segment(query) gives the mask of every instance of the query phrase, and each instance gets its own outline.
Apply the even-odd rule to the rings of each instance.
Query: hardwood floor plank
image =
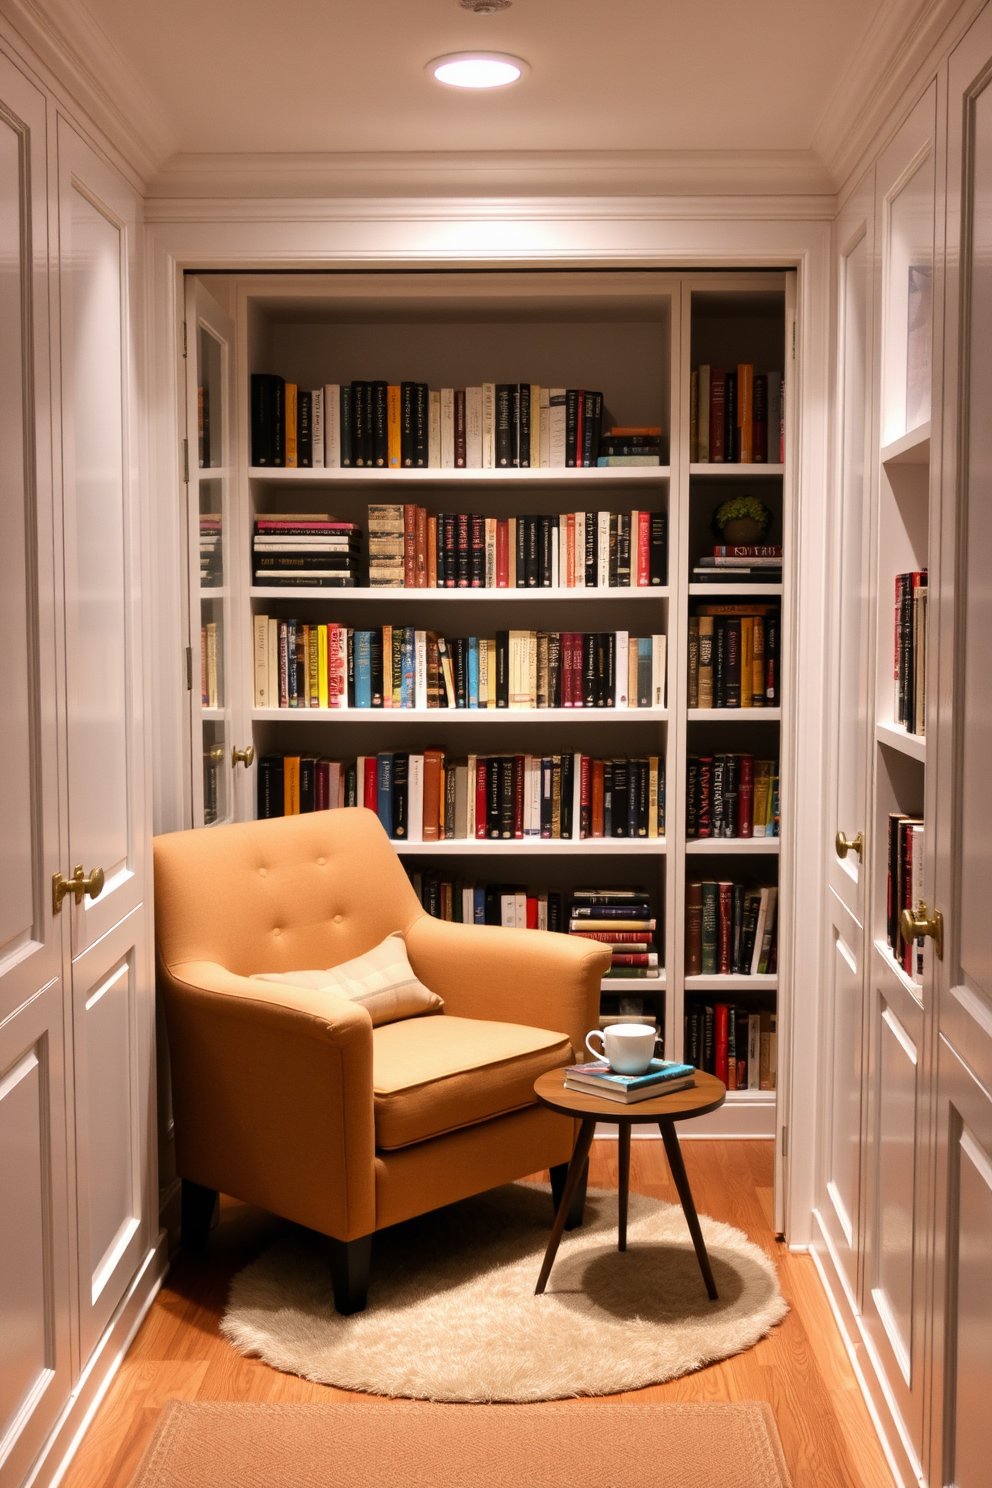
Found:
[[[575,1406],[595,1406],[610,1398],[631,1401],[712,1401],[767,1400],[774,1413],[795,1488],[892,1488],[892,1481],[832,1314],[809,1256],[790,1252],[773,1233],[772,1145],[765,1141],[686,1141],[682,1150],[699,1212],[738,1226],[775,1262],[790,1312],[772,1334],[744,1352],[679,1379],[620,1396],[574,1401]],[[283,1221],[225,1198],[205,1256],[195,1259],[179,1254],[64,1480],[64,1488],[126,1488],[167,1398],[277,1402],[367,1401],[374,1398],[307,1381],[238,1354],[218,1331],[232,1277],[285,1229]],[[678,1201],[660,1140],[634,1139],[631,1152],[631,1190],[674,1204]],[[600,1187],[617,1187],[617,1142],[597,1140],[590,1159],[590,1184]]]

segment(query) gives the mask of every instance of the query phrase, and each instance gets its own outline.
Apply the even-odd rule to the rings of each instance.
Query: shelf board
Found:
[[[645,993],[664,990],[666,985],[666,973],[662,967],[658,978],[634,978],[630,977],[616,978],[604,978],[601,983],[601,993],[605,994],[630,993]]]
[[[778,974],[757,974],[753,975],[731,974],[717,975],[687,975],[684,980],[685,991],[690,992],[711,990],[738,991],[762,991],[777,990]]]
[[[929,465],[930,455],[931,424],[929,421],[881,448],[880,458],[882,464],[904,464]]]
[[[581,856],[663,855],[667,849],[665,839],[583,839],[579,841],[526,838],[510,840],[457,839],[438,842],[411,843],[392,840],[392,845],[400,856],[513,856],[570,855]]]
[[[305,483],[323,485],[345,484],[386,486],[393,484],[517,485],[528,484],[559,486],[585,482],[596,484],[648,484],[670,479],[670,466],[645,467],[534,468],[514,469],[427,469],[279,468],[249,467],[249,478],[260,483]]]
[[[702,721],[759,721],[776,722],[781,720],[781,708],[755,708],[691,708],[687,710],[687,722]]]
[[[712,463],[708,462],[698,463],[693,462],[689,467],[690,476],[715,476],[719,478],[751,477],[760,476],[780,476],[785,474],[785,464],[724,462]]]
[[[876,727],[876,740],[900,752],[909,757],[922,763],[926,762],[926,736],[910,733],[903,727],[898,725],[878,723]]]
[[[227,586],[200,586],[199,591],[200,601],[219,600],[228,600],[230,591]]]
[[[222,707],[215,708],[203,707],[201,706],[199,711],[201,719],[205,721],[222,721],[226,719],[228,715],[227,709]]]
[[[484,723],[597,721],[604,723],[617,720],[644,722],[662,722],[668,720],[668,710],[651,708],[618,709],[538,709],[395,709],[349,708],[343,709],[280,708],[252,709],[251,718],[253,722],[271,721],[350,722],[402,723],[407,722],[465,722]]]
[[[687,840],[685,850],[687,855],[739,854],[778,855],[780,846],[780,838],[744,838],[695,839]]]
[[[879,959],[885,968],[918,1003],[922,1003],[923,987],[910,977],[896,959],[891,949],[886,942],[876,939],[874,943],[874,948]]]
[[[331,601],[400,599],[419,601],[466,602],[545,601],[578,600],[582,602],[639,599],[669,599],[670,586],[593,588],[485,588],[469,589],[385,587],[319,587],[302,585],[289,587],[275,586],[252,586],[249,591],[250,598],[324,600]],[[218,594],[219,590],[200,592]]]
[[[726,1099],[731,1103],[751,1103],[766,1104],[774,1106],[776,1099],[776,1090],[745,1089],[741,1090],[728,1091]]]
[[[714,584],[700,583],[690,583],[688,587],[689,596],[706,597],[724,596],[730,594],[737,596],[745,595],[764,596],[781,596],[783,591],[782,583],[756,583],[744,582],[736,584],[728,582]]]

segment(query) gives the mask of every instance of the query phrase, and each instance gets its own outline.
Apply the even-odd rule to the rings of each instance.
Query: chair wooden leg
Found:
[[[586,1163],[582,1176],[576,1187],[564,1227],[567,1232],[582,1226],[588,1181],[588,1163]],[[553,1204],[556,1215],[564,1193],[570,1164],[564,1163],[550,1169]]]
[[[190,1180],[181,1179],[181,1244],[183,1249],[194,1254],[202,1253],[206,1249],[218,1196],[217,1191],[200,1185]]]
[[[342,1315],[350,1315],[364,1310],[367,1302],[373,1236],[370,1234],[346,1243],[329,1236],[332,1287],[337,1312]]]

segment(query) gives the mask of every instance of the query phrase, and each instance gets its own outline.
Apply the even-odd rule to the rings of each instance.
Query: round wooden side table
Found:
[[[619,1129],[619,1201],[618,1250],[626,1250],[631,1128],[634,1123],[657,1122],[709,1298],[716,1301],[718,1295],[681,1154],[675,1122],[712,1112],[723,1104],[727,1093],[722,1081],[710,1074],[697,1070],[694,1086],[631,1104],[622,1103],[564,1087],[565,1067],[542,1074],[533,1088],[539,1102],[555,1112],[582,1120],[569,1165],[568,1174],[534,1295],[543,1294],[560,1244],[571,1204],[587,1162],[597,1122],[615,1122]]]

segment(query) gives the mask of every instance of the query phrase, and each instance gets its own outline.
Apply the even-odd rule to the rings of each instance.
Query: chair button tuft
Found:
[[[276,936],[280,936],[281,932],[280,928],[274,928],[272,933]]]
[[[316,859],[318,866],[323,866],[326,860],[322,855]]]
[[[266,867],[260,867],[258,871],[260,876],[265,877],[267,872]]]
[[[343,916],[339,913],[334,916],[334,924],[341,924],[343,921]]]

